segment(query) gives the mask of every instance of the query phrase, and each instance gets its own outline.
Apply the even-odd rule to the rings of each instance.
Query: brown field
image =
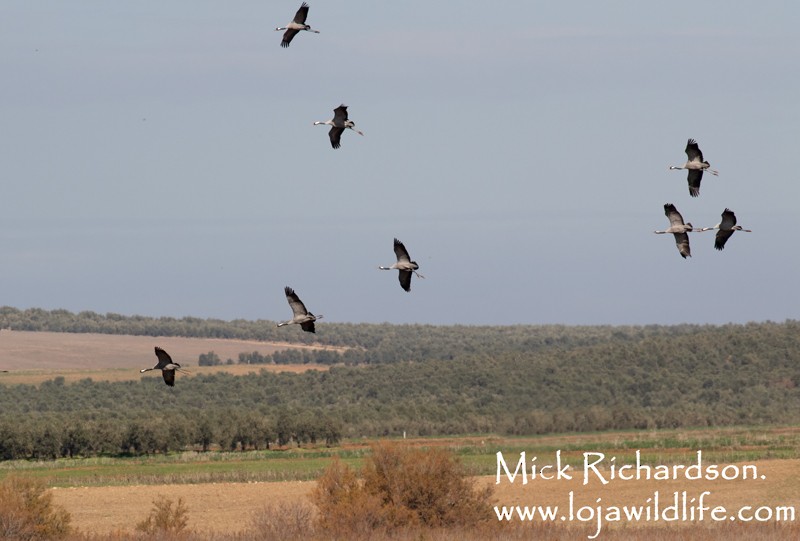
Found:
[[[144,519],[152,506],[153,500],[162,495],[175,501],[181,497],[189,508],[189,528],[199,532],[229,533],[245,529],[252,517],[267,504],[279,502],[287,503],[307,501],[315,482],[272,482],[268,483],[235,483],[51,489],[55,503],[62,506],[71,513],[74,526],[85,532],[108,533],[117,530],[132,531],[137,523]],[[569,491],[574,491],[576,507],[606,505],[645,505],[655,492],[659,492],[663,507],[671,504],[673,493],[687,491],[687,498],[697,498],[703,490],[712,492],[705,500],[712,508],[721,505],[730,510],[737,510],[744,506],[793,506],[800,509],[800,459],[788,460],[766,460],[757,462],[758,473],[766,479],[724,481],[650,480],[612,481],[607,485],[592,483],[584,487],[580,474],[573,476],[573,480],[532,481],[523,486],[518,478],[513,485],[504,480],[496,487],[494,477],[477,477],[478,484],[495,486],[495,502],[499,505],[551,505],[568,506]],[[662,521],[609,525],[603,531],[615,530],[624,527],[684,527],[692,524],[679,520],[669,525]],[[713,526],[707,515],[704,525]],[[568,524],[556,521],[559,529]],[[578,524],[584,531],[587,525]]]
[[[327,370],[325,365],[224,365],[213,367],[199,367],[196,362],[200,354],[214,351],[223,362],[229,358],[237,360],[239,353],[257,351],[264,355],[280,350],[291,349],[344,349],[327,346],[310,346],[293,344],[242,340],[91,334],[13,331],[3,330],[0,334],[0,372],[0,382],[7,384],[35,384],[59,376],[64,377],[66,381],[75,381],[86,378],[114,381],[137,379],[142,376],[138,369],[155,366],[156,360],[153,350],[154,346],[160,346],[167,350],[174,360],[189,368],[191,374],[203,373],[226,372],[239,375],[261,370],[298,372],[312,369]],[[151,377],[160,377],[159,373]]]

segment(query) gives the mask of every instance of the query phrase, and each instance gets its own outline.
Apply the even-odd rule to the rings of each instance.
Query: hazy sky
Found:
[[[0,305],[133,314],[279,320],[291,315],[282,288],[292,285],[310,309],[331,321],[460,324],[646,324],[746,322],[800,317],[797,150],[800,127],[800,5],[789,2],[549,2],[311,1],[309,22],[320,34],[300,33],[286,50],[274,28],[290,21],[301,2],[180,0],[141,2],[3,0],[0,9]],[[714,226],[727,206],[753,234],[738,233],[717,253],[712,232],[691,235],[692,259],[682,260],[671,236],[652,233],[668,226],[662,205],[671,201],[694,226]],[[694,137],[720,177],[704,176],[700,198],[689,198],[685,172],[667,169],[685,162],[684,146]],[[410,294],[401,290],[395,273],[376,270],[394,262],[392,238],[402,239],[427,279],[414,278]],[[342,102],[365,137],[347,131],[338,150],[330,148],[326,128],[311,123],[329,119]]]

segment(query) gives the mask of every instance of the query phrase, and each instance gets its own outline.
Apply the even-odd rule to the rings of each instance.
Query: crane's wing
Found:
[[[722,220],[720,224],[720,230],[727,229],[732,229],[736,225],[737,221],[734,212],[727,208],[725,208],[722,214]]]
[[[404,270],[399,270],[399,281],[401,286],[406,292],[410,292],[412,275],[412,271]]]
[[[687,181],[688,179],[689,192],[692,197],[696,197],[700,195],[699,194],[700,186],[703,175],[703,170],[691,169],[688,172]]]
[[[689,238],[687,233],[674,233],[674,236],[678,250],[683,258],[691,257],[690,249]]]
[[[158,362],[156,368],[162,368],[162,367],[172,363],[172,360],[169,354],[163,349],[159,347],[155,347],[155,353],[158,359]]]
[[[287,29],[283,35],[281,43],[281,47],[288,48],[290,43],[295,35],[299,33],[299,30],[293,29]]]
[[[348,119],[347,106],[342,103],[340,106],[334,109],[334,116],[333,120],[335,124],[343,126]]]
[[[303,303],[296,294],[293,289],[287,286],[285,289],[285,294],[288,302],[295,316],[305,315],[308,313]]]
[[[410,256],[403,243],[396,238],[394,240],[394,250],[398,262],[410,262]]]
[[[720,229],[716,234],[714,247],[718,250],[723,250],[726,242],[733,235],[734,231],[733,229],[728,230],[724,230]]]
[[[665,214],[668,218],[670,222],[670,226],[680,226],[684,225],[684,221],[681,215],[673,204],[664,204]]]
[[[296,13],[293,22],[300,24],[305,24],[307,17],[309,9],[309,5],[304,1],[301,6]]]
[[[699,148],[697,142],[693,139],[689,139],[685,151],[689,161],[696,161],[703,162],[703,155]]]
[[[734,231],[732,228],[736,225],[736,217],[733,211],[727,208],[725,208],[722,214],[722,220],[719,225],[719,229],[715,238],[715,249],[719,250],[723,250],[726,242],[733,235]]]
[[[336,149],[340,148],[340,142],[341,136],[345,129],[344,127],[337,127],[333,126],[329,132],[329,136],[332,147]]]
[[[315,322],[313,321],[308,321],[301,323],[301,329],[304,331],[308,332],[315,333]]]
[[[165,382],[169,387],[174,387],[175,379],[175,372],[174,368],[173,370],[162,370],[162,375]]]

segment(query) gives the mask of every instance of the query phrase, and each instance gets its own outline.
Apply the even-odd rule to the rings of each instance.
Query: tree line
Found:
[[[0,460],[25,459],[47,459],[101,456],[131,456],[175,452],[190,449],[205,451],[213,449],[230,450],[269,449],[275,446],[314,444],[334,445],[340,441],[342,428],[340,420],[318,411],[289,412],[284,411],[268,416],[253,411],[239,410],[225,410],[217,414],[194,410],[192,419],[185,418],[182,414],[145,416],[142,411],[123,419],[106,419],[96,415],[86,415],[50,413],[31,416],[27,422],[19,422],[8,417],[0,421]]]

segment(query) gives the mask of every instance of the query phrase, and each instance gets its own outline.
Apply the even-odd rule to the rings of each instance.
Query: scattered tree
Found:
[[[198,366],[216,366],[222,364],[220,357],[213,351],[208,351],[210,352],[204,354],[200,354],[198,360]]]

